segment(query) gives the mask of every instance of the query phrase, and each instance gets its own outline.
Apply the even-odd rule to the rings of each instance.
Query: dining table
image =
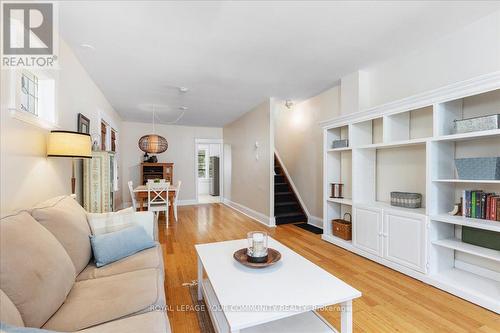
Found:
[[[144,208],[144,203],[148,204],[147,203],[148,199],[148,190],[146,185],[138,185],[134,190],[134,192],[139,203],[139,210],[142,211],[147,210],[147,204]],[[169,219],[172,220],[173,216],[173,212],[175,195],[177,191],[177,186],[171,185],[170,185],[168,189],[169,212]]]

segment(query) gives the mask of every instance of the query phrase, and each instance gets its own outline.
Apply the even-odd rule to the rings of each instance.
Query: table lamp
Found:
[[[47,147],[47,157],[59,157],[72,158],[72,175],[71,182],[72,194],[75,194],[76,181],[75,174],[75,159],[84,158],[92,158],[91,145],[91,138],[89,134],[69,131],[55,130],[50,132]]]

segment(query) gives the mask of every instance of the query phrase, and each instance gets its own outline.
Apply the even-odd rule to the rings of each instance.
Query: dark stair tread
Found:
[[[295,201],[285,201],[283,202],[275,202],[275,206],[282,206],[297,205],[297,202]]]
[[[305,216],[302,212],[298,211],[294,212],[286,213],[281,213],[275,214],[275,217],[297,217],[301,216],[305,217]]]
[[[278,182],[280,183],[275,182],[274,185],[289,185],[285,182]]]
[[[287,191],[283,192],[275,192],[275,195],[289,195],[294,194],[290,191]]]

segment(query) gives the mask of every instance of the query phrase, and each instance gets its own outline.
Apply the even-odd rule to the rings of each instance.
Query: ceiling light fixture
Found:
[[[188,107],[186,106],[180,106],[179,109],[183,111],[189,110],[188,109]]]
[[[185,93],[189,91],[189,88],[181,86],[182,87],[177,88],[179,89],[179,92],[184,93]]]
[[[284,104],[287,109],[290,110],[292,109],[294,104],[293,101],[289,100],[286,100]]]
[[[159,135],[155,134],[155,107],[153,104],[153,122],[152,120],[153,128],[153,134],[149,134],[141,137],[138,143],[139,148],[146,153],[145,156],[149,153],[150,154],[157,154],[165,152],[168,148],[168,144],[167,140],[163,137]]]

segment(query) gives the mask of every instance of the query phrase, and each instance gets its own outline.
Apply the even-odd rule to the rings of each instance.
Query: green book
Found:
[[[476,191],[472,191],[471,196],[471,217],[474,218],[476,217]]]

